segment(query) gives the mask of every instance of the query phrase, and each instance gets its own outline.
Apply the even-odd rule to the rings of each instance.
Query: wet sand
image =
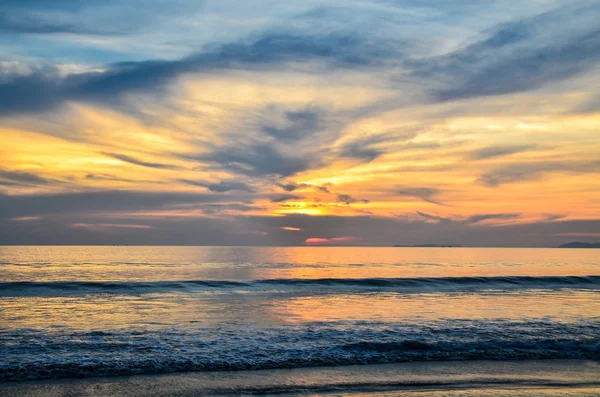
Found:
[[[579,360],[498,361],[432,362],[291,369],[225,372],[207,372],[57,380],[46,381],[8,382],[0,384],[0,395],[8,397],[123,396],[129,397],[142,396],[162,397],[173,396],[261,395],[310,396],[332,395],[341,396],[471,396],[480,395],[511,396],[600,396],[600,362]]]

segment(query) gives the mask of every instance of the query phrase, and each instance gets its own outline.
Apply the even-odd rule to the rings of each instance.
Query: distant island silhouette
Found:
[[[462,245],[454,244],[418,244],[416,245],[393,245],[393,247],[415,247],[428,248],[441,247],[448,248],[455,247],[453,248],[462,247]]]
[[[600,243],[596,243],[578,242],[569,242],[571,243],[564,244],[559,246],[558,248],[600,248]]]

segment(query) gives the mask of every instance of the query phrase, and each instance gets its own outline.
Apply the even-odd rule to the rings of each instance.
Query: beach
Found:
[[[8,397],[16,396],[31,397],[86,396],[92,397],[111,396],[135,397],[140,396],[167,397],[235,395],[292,396],[471,396],[483,395],[506,396],[597,396],[600,391],[600,363],[593,361],[571,360],[549,360],[545,361],[517,361],[511,362],[481,361],[434,363],[409,363],[378,365],[308,368],[281,370],[188,373],[160,375],[49,381],[15,382],[0,384],[0,395]]]

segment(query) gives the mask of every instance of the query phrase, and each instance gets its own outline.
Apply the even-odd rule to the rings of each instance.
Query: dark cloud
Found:
[[[391,134],[381,134],[377,135],[371,135],[354,140],[343,145],[340,150],[340,155],[343,157],[350,158],[367,162],[372,161],[383,154],[389,149],[376,145],[378,145],[398,139],[400,137],[396,137]]]
[[[339,128],[328,128],[336,124],[330,119],[334,116],[323,109],[317,108],[308,104],[294,109],[273,105],[268,105],[258,111],[258,117],[250,116],[223,133],[223,143],[201,142],[204,150],[199,154],[179,155],[182,158],[203,163],[197,169],[219,170],[239,175],[240,177],[269,178],[269,183],[274,183],[288,191],[309,186],[305,184],[285,183],[279,182],[301,172],[321,167],[332,161],[328,145],[338,137]]]
[[[492,146],[479,149],[469,154],[467,158],[474,160],[479,160],[510,155],[510,154],[514,154],[532,150],[538,147],[535,145],[515,145],[511,146],[507,145],[505,146]]]
[[[0,169],[0,185],[7,186],[32,186],[41,185],[49,183],[47,179],[35,174],[27,172],[15,171],[11,171]]]
[[[201,161],[210,163],[219,168],[233,173],[257,177],[261,177],[272,175],[284,177],[288,177],[317,166],[320,164],[319,160],[309,155],[300,155],[285,153],[274,144],[270,143],[252,143],[243,145],[238,144],[222,147],[216,147],[208,153],[186,158],[188,159]]]
[[[359,199],[347,194],[338,194],[337,197],[337,201],[348,205],[356,203],[367,203],[370,201],[366,199]]]
[[[479,177],[478,182],[489,187],[496,187],[504,184],[536,179],[537,179],[543,171],[539,169],[532,169],[529,167],[521,169],[515,166],[508,166],[485,173]]]
[[[99,2],[92,0],[1,0],[0,5],[0,34],[15,36],[24,34],[47,35],[67,33],[68,34],[97,35],[126,35],[138,30],[160,23],[164,24],[167,17],[180,15],[190,9],[195,10],[202,2],[173,1],[159,0],[128,0],[125,4],[121,1],[109,0]]]
[[[185,179],[179,179],[178,181],[185,184],[195,186],[204,187],[211,191],[211,192],[222,193],[236,190],[239,191],[253,192],[254,188],[246,183],[237,181],[221,181],[218,183],[213,183],[202,181],[197,181]]]
[[[86,180],[101,181],[108,180],[112,181],[133,182],[133,180],[120,178],[115,175],[111,174],[99,174],[87,173],[85,177]]]
[[[434,89],[434,96],[441,101],[490,95],[499,95],[525,91],[537,88],[554,81],[565,79],[583,72],[593,67],[600,59],[600,29],[592,25],[588,30],[579,28],[590,25],[581,19],[589,19],[590,15],[597,15],[600,19],[600,8],[597,3],[589,2],[571,4],[531,18],[505,24],[499,27],[486,38],[457,51],[440,57],[407,62],[416,77],[446,81],[447,87]],[[577,28],[567,31],[560,37],[548,37],[547,33],[555,30],[559,26],[573,26]]]
[[[442,222],[446,223],[447,222],[453,222],[453,220],[449,218],[446,218],[438,216],[425,213],[420,211],[416,211],[417,214],[427,220],[429,220],[437,222]]]
[[[420,187],[402,187],[397,190],[395,194],[411,197],[418,198],[426,202],[427,202],[439,205],[445,205],[433,198],[442,192],[438,189],[434,188]]]
[[[467,218],[463,223],[470,224],[475,224],[483,221],[490,220],[511,220],[518,219],[522,214],[514,214],[508,213],[506,214],[500,213],[497,214],[481,214],[472,216]]]
[[[55,68],[39,68],[26,75],[0,72],[0,114],[47,111],[68,101],[90,101],[115,106],[123,94],[135,92],[155,92],[184,74],[210,72],[227,68],[250,70],[288,62],[312,60],[326,61],[329,66],[339,68],[390,67],[390,62],[423,81],[440,81],[443,85],[429,89],[438,100],[447,100],[519,92],[537,88],[549,82],[567,78],[592,68],[600,59],[600,29],[593,26],[587,29],[579,28],[591,24],[579,21],[592,15],[600,15],[600,7],[594,2],[579,2],[531,18],[502,25],[478,42],[443,56],[429,58],[409,59],[400,44],[390,39],[371,39],[366,32],[349,34],[297,34],[270,31],[246,40],[206,47],[204,51],[178,60],[152,60],[109,64],[101,71],[63,75]],[[291,112],[288,116],[289,126],[265,126],[266,132],[281,139],[295,139],[319,127],[317,114]],[[78,26],[43,24],[17,24],[11,18],[4,22],[5,29],[41,30],[52,31],[82,29]],[[345,149],[346,156],[362,159],[373,159],[382,154],[382,149],[356,144]],[[557,39],[546,34],[563,25],[578,28],[565,30],[565,35]]]
[[[44,111],[50,109],[66,100],[62,93],[63,89],[63,79],[59,74],[57,69],[48,67],[36,70],[27,75],[3,75],[0,68],[0,115],[25,112],[33,112]]]
[[[62,23],[46,18],[41,18],[39,14],[14,13],[14,9],[0,9],[0,34],[53,34],[60,33],[83,34],[105,35],[123,33],[121,30],[113,29],[109,26],[96,28],[76,23]]]
[[[290,192],[303,188],[310,186],[310,185],[305,184],[287,183],[283,183],[285,184],[281,184],[277,185],[279,186],[286,191]]]
[[[45,22],[32,20],[28,20],[24,18],[10,18],[6,15],[0,15],[0,34],[5,33],[33,33],[37,34],[50,33],[70,33],[79,32],[79,28],[73,25],[53,23],[54,22]]]
[[[146,162],[126,155],[110,153],[105,153],[104,154],[110,157],[115,158],[122,161],[136,165],[150,168],[163,169],[171,169],[169,170],[181,169],[178,166],[161,163]]]
[[[97,181],[111,181],[131,183],[143,183],[160,184],[164,184],[165,182],[158,181],[144,180],[136,180],[132,179],[120,178],[115,175],[111,174],[100,174],[88,173],[85,177],[86,180]]]
[[[298,199],[302,199],[302,197],[300,196],[289,194],[281,194],[279,195],[275,195],[271,196],[270,201],[274,203],[279,203],[284,202],[290,200]]]
[[[72,74],[65,77],[55,68],[41,68],[27,75],[0,74],[0,114],[46,111],[62,104],[66,101],[93,101],[113,105],[122,94],[133,92],[153,92],[183,74],[205,72],[226,68],[250,68],[296,60],[317,59],[326,60],[338,67],[353,67],[370,65],[379,63],[390,55],[380,46],[372,45],[358,37],[330,35],[322,36],[297,36],[289,34],[267,33],[253,40],[245,41],[217,46],[204,52],[174,61],[154,60],[135,62],[122,62],[109,65],[102,71]],[[311,124],[310,115],[290,113],[291,119],[297,123]],[[280,132],[294,134],[296,129]]]
[[[468,217],[465,219],[457,218],[443,217],[426,213],[420,211],[416,211],[417,214],[423,218],[429,221],[433,221],[437,223],[452,224],[471,225],[475,225],[487,220],[494,220],[498,221],[507,220],[514,220],[520,218],[521,214],[513,213],[478,214]]]
[[[544,220],[548,221],[552,221],[564,218],[566,217],[566,214],[548,214],[546,219]]]
[[[306,110],[292,111],[287,111],[284,115],[286,121],[285,126],[277,126],[267,125],[263,126],[263,131],[268,135],[280,141],[297,141],[311,136],[319,131],[323,122],[321,119],[323,112],[316,109],[304,109]]]
[[[557,172],[566,172],[579,174],[592,173],[600,173],[600,161],[590,162],[556,162],[548,161],[546,162],[515,163],[489,171],[480,176],[478,182],[489,187],[496,187],[504,184],[537,179],[546,173]]]
[[[235,212],[248,212],[253,211],[264,210],[264,208],[262,207],[251,205],[236,203],[230,204],[202,204],[197,207],[208,215],[213,215],[220,214],[224,212],[234,211]]]
[[[0,195],[0,219],[22,216],[62,213],[83,212],[93,212],[128,211],[169,208],[175,205],[186,204],[215,203],[227,201],[239,201],[241,197],[234,197],[222,194],[171,192],[161,192],[127,191],[121,190],[119,191],[98,191],[62,194],[32,195]]]

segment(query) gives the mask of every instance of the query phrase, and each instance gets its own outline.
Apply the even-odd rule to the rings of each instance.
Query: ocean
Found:
[[[565,359],[600,360],[600,251],[591,249],[438,248],[273,247],[60,247],[48,246],[14,247],[0,247],[0,381],[11,381],[185,372],[246,371],[346,366],[370,368],[375,364],[453,362]]]

